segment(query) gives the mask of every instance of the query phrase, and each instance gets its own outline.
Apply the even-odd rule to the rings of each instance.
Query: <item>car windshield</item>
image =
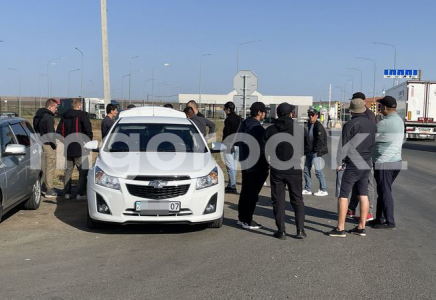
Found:
[[[113,131],[108,137],[109,140],[103,151],[114,152],[177,152],[200,153],[204,153],[208,151],[206,146],[203,141],[200,134],[192,124],[188,125],[174,124],[117,124]]]

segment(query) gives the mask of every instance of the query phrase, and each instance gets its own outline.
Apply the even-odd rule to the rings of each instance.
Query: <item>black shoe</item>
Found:
[[[45,197],[48,198],[57,198],[58,194],[56,193],[54,189],[50,189],[45,193]]]
[[[396,226],[392,224],[384,223],[382,224],[377,224],[372,227],[375,229],[394,229]]]
[[[369,226],[373,226],[383,224],[377,219],[373,219],[375,220],[368,221],[367,224]]]
[[[286,240],[286,232],[278,231],[276,231],[273,235],[273,237],[281,240]]]
[[[259,224],[253,220],[252,220],[250,224],[246,223],[242,223],[242,227],[245,229],[259,229],[263,226],[260,224]]]
[[[346,237],[346,233],[345,230],[340,230],[337,228],[336,228],[331,231],[326,233],[328,235],[332,237]]]
[[[304,229],[299,229],[298,231],[297,229],[297,234],[296,238],[299,239],[305,239],[307,236],[307,234],[306,234]]]
[[[361,236],[366,236],[366,230],[364,229],[359,229],[356,225],[356,227],[348,231],[349,233]]]
[[[226,187],[225,189],[225,193],[233,194],[237,194],[237,192],[236,188]]]

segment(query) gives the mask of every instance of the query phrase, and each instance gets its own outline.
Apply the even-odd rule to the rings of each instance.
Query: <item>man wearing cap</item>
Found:
[[[250,117],[243,121],[239,129],[239,133],[249,135],[255,139],[240,138],[245,142],[238,142],[239,150],[239,159],[241,164],[242,176],[242,186],[239,199],[238,208],[238,220],[237,224],[242,226],[245,229],[258,229],[262,226],[253,220],[253,215],[258,201],[258,197],[264,183],[268,176],[268,164],[263,154],[256,158],[256,149],[262,151],[262,143],[265,130],[260,122],[265,118],[266,112],[266,106],[261,102],[254,102],[250,108]]]
[[[337,158],[338,172],[343,172],[342,178],[338,177],[338,223],[336,228],[326,234],[330,236],[335,237],[345,237],[345,222],[348,206],[348,197],[354,185],[360,202],[361,217],[358,226],[348,232],[350,233],[362,236],[366,236],[365,225],[369,207],[369,203],[367,194],[368,186],[368,178],[372,163],[371,156],[375,140],[376,130],[376,125],[371,122],[365,115],[366,106],[364,100],[360,99],[353,99],[350,103],[350,111],[353,117],[343,127],[341,141],[339,145]]]
[[[374,172],[372,167],[371,169],[371,173],[368,178],[368,189],[369,211],[367,217],[367,222],[373,220],[373,204],[375,199],[374,178]],[[347,217],[355,217],[356,221],[360,219],[360,217],[356,217],[356,210],[359,203],[359,200],[356,193],[356,189],[354,186],[353,188],[347,213]],[[375,115],[373,111],[366,107],[365,114],[368,119],[375,124],[377,124],[377,120]],[[366,97],[362,92],[357,92],[353,94],[353,95],[351,100],[360,98],[365,101]]]
[[[311,175],[312,163],[315,168],[315,174],[318,179],[320,183],[320,188],[318,192],[314,193],[315,196],[326,196],[328,195],[326,182],[323,173],[322,156],[328,153],[327,142],[327,135],[325,130],[322,124],[318,120],[319,112],[315,109],[311,107],[308,111],[309,122],[308,125],[308,137],[310,141],[310,151],[306,154],[306,158],[304,170],[305,186],[303,191],[303,195],[312,195],[311,186]]]
[[[274,237],[282,240],[286,239],[285,222],[285,199],[286,187],[288,187],[290,200],[292,206],[295,213],[295,220],[297,231],[296,237],[301,240],[307,237],[304,229],[305,213],[305,207],[302,194],[302,172],[300,164],[304,153],[305,127],[294,122],[292,116],[295,106],[287,103],[281,103],[277,108],[277,112],[278,118],[275,123],[267,128],[264,135],[265,153],[269,160],[271,168],[270,176],[271,192],[271,197],[276,224],[278,229],[273,235]]]
[[[402,163],[402,146],[404,138],[404,123],[401,117],[397,114],[396,110],[397,104],[396,99],[390,96],[386,96],[378,101],[380,104],[380,108],[383,118],[377,125],[377,136],[375,146],[373,151],[374,173],[377,184],[377,191],[378,195],[376,213],[376,219],[371,224],[376,229],[391,229],[395,228],[394,211],[394,206],[392,194],[392,186],[401,169]]]

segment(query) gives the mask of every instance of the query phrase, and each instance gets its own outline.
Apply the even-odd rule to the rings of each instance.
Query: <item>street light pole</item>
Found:
[[[84,98],[83,89],[84,70],[84,64],[83,53],[79,48],[75,47],[76,50],[80,52],[81,56],[81,98]]]
[[[71,73],[77,71],[82,70],[80,69],[73,69],[75,70],[70,70],[68,74],[68,97],[70,97],[70,77]]]
[[[124,102],[123,91],[123,84],[124,78],[128,76],[130,77],[132,75],[130,74],[131,73],[127,74],[123,76],[122,75],[121,84],[121,99],[123,106],[124,109],[124,104],[125,100]]]
[[[394,69],[396,69],[396,61],[397,51],[395,46],[394,45],[380,42],[373,42],[373,44],[376,44],[388,46],[394,48]],[[396,78],[394,78],[393,81],[393,86],[395,86]]]
[[[47,67],[48,83],[48,97],[51,98],[51,83],[50,72],[50,68],[49,68],[50,66],[54,61],[62,59],[62,57],[60,57],[58,58],[50,59],[47,63]]]
[[[345,76],[350,78],[351,82],[351,93],[355,92],[354,91],[354,80],[353,76],[345,74],[338,74],[341,76]]]
[[[139,56],[134,56],[130,58],[129,63],[129,75],[130,73],[129,80],[129,104],[131,104],[131,76],[132,72],[131,67],[131,63],[133,59],[139,58]]]
[[[239,71],[239,50],[240,46],[251,43],[259,42],[262,40],[258,39],[257,40],[253,40],[245,42],[239,44],[237,48],[237,55],[236,60],[237,70],[237,74]]]
[[[200,56],[200,63],[199,80],[199,103],[198,108],[200,111],[201,107],[201,83],[202,75],[201,77],[202,73],[202,58],[205,56],[210,56],[213,54],[204,54]]]
[[[357,71],[360,73],[360,92],[362,92],[362,71],[360,69],[356,68],[347,68],[345,69]]]
[[[19,111],[19,115],[21,118],[21,110],[22,112],[21,103],[21,74],[19,70],[14,68],[7,68],[7,70],[14,71],[18,73],[18,95]]]
[[[357,57],[355,58],[369,61],[372,61],[374,64],[373,87],[373,103],[376,103],[375,96],[376,90],[375,92],[376,84],[376,61],[372,59],[364,57]]]

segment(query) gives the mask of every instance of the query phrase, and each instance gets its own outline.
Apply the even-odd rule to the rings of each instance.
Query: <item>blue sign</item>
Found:
[[[415,79],[420,77],[420,70],[406,69],[385,69],[384,72],[384,78],[413,78]]]

